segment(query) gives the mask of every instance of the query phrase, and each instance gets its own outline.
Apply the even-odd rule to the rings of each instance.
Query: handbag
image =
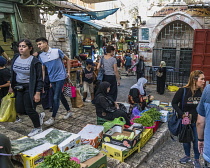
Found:
[[[187,125],[183,125],[182,129],[178,137],[179,138],[179,142],[182,143],[188,143],[192,141],[194,141],[194,137],[191,125],[189,124]]]
[[[159,72],[159,70],[156,71],[156,76],[158,77],[162,77],[163,76],[163,72]]]
[[[63,87],[63,92],[64,96],[66,96],[72,98],[76,97],[76,88],[77,87],[73,86],[73,84],[69,81],[65,83]]]
[[[101,60],[101,64],[98,74],[97,79],[98,81],[102,81],[103,80],[104,72],[105,74],[104,65],[104,59],[103,61],[104,57],[102,57]]]
[[[172,116],[170,118],[168,122],[168,128],[172,135],[177,136],[179,135],[182,129],[182,119],[180,118],[178,118],[177,113],[174,111]],[[182,98],[182,111],[184,107],[184,100],[186,92],[186,88],[184,88],[184,92]]]
[[[69,99],[71,100],[72,108],[79,108],[84,106],[84,104],[79,90],[80,89],[76,89],[76,97]]]

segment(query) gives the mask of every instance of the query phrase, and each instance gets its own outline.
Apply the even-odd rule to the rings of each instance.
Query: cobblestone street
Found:
[[[194,166],[190,163],[186,165],[181,165],[178,161],[183,155],[182,145],[176,141],[176,143],[170,139],[161,144],[155,149],[153,154],[149,155],[145,162],[140,165],[137,163],[140,157],[142,157],[144,152],[135,153],[125,160],[125,163],[120,163],[118,161],[108,158],[108,167],[111,168],[136,168],[134,167],[143,168],[152,168],[156,167],[171,168],[189,168]],[[65,110],[61,104],[58,114],[58,118],[56,123],[53,127],[75,133],[79,132],[86,124],[96,124],[96,117],[95,110],[94,106],[90,103],[86,102],[84,107],[77,109],[73,109],[74,113],[70,119],[66,120],[62,120]],[[32,124],[27,116],[22,116],[22,122],[18,123],[1,123],[0,126],[4,126],[6,129],[2,127],[1,132],[8,136],[12,139],[16,139],[21,137],[27,135],[32,128]],[[119,88],[118,97],[118,101],[123,102],[127,101],[127,96],[130,88],[136,81],[136,76],[122,76],[121,85]],[[164,95],[160,95],[156,94],[156,85],[147,85],[147,94],[154,95],[155,99],[166,102],[170,102],[174,94],[174,93],[166,91]],[[21,164],[16,164],[16,168],[22,168]],[[47,113],[45,119],[47,119],[52,113]],[[39,107],[37,111],[41,112],[41,107]],[[165,123],[164,128],[167,129],[167,125]],[[158,136],[158,131],[155,136]],[[43,130],[47,129],[45,126]]]

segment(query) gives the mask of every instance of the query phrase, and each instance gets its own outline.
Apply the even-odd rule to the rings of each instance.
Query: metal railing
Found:
[[[190,73],[190,71],[183,68],[175,69],[177,68],[171,67],[166,67],[167,70],[166,75],[166,85],[173,85],[181,87],[187,84]],[[145,69],[145,78],[147,78],[148,82],[148,84],[156,84],[157,82],[156,72],[159,66],[146,66]]]

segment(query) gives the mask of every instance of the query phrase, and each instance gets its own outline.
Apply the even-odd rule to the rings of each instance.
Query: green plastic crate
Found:
[[[104,123],[108,121],[108,120],[98,117],[97,118],[97,125],[103,125]]]

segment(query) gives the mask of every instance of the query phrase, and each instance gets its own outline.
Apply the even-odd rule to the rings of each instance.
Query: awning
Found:
[[[72,15],[64,14],[66,16],[72,18],[70,19],[74,19],[85,23],[92,26],[97,29],[101,31],[108,31],[113,30],[111,31],[122,29],[122,26],[120,24],[116,24],[100,20],[86,20],[79,17],[73,18]]]
[[[97,3],[104,2],[113,1],[117,1],[115,0],[80,0],[83,1],[85,3]]]

